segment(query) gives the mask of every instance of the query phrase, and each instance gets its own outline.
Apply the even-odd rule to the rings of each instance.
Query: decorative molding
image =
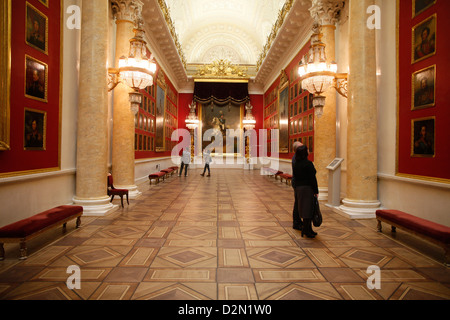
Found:
[[[194,78],[223,79],[247,79],[249,78],[247,74],[248,68],[235,65],[233,65],[229,60],[220,59],[214,60],[211,64],[202,66],[197,69],[197,73],[194,76]]]
[[[165,0],[158,0],[158,3],[160,8],[162,12],[166,23],[171,35],[179,56],[185,69],[186,69],[186,59],[184,54],[176,32],[175,27],[170,15],[170,11],[167,5],[166,4]]]
[[[341,0],[312,0],[312,7],[309,9],[312,17],[315,21],[321,25],[330,25],[335,26],[339,19],[341,12],[345,5],[345,1]]]
[[[272,45],[280,30],[284,22],[286,17],[290,11],[293,5],[294,1],[295,0],[286,0],[285,4],[283,6],[278,15],[278,18],[274,25],[270,34],[267,39],[267,41],[258,59],[256,69],[258,72],[263,62],[272,46]]]
[[[113,14],[116,20],[119,21],[123,20],[133,22],[142,20],[142,14],[143,2],[140,0],[111,0],[111,3]]]
[[[284,87],[288,82],[289,84],[289,78],[284,69],[282,71],[281,69],[280,76],[280,81],[279,88],[280,88]]]

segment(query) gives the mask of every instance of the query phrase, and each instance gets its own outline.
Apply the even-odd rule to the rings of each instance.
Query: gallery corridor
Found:
[[[450,299],[450,270],[442,265],[443,251],[399,231],[394,240],[385,226],[383,234],[376,233],[376,220],[350,220],[322,205],[324,221],[315,239],[302,238],[299,231],[292,229],[292,217],[293,193],[291,187],[273,178],[260,175],[258,171],[247,171],[231,169],[212,169],[212,177],[202,177],[199,170],[190,170],[188,177],[173,176],[156,185],[143,184],[139,186],[143,195],[107,217],[83,217],[81,229],[75,229],[75,222],[68,224],[66,234],[61,235],[61,228],[47,233],[29,243],[29,259],[18,261],[19,251],[17,245],[5,245],[7,260],[0,262],[0,300],[25,299],[29,300],[52,299],[95,300],[99,299],[118,300],[150,299],[157,300],[277,300],[300,300],[323,299],[327,300]],[[81,288],[72,290],[67,287],[67,268],[73,264],[81,268]],[[368,266],[381,267],[381,288],[374,290],[367,289]]]

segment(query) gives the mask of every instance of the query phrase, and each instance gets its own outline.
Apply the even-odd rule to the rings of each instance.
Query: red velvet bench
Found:
[[[161,170],[161,172],[165,172],[167,175],[170,174],[172,176],[174,172],[175,171],[171,168],[166,168],[168,169]]]
[[[279,176],[282,176],[280,175],[285,174],[281,171],[276,171],[275,173],[275,170],[273,174],[276,180],[277,180]],[[280,179],[281,181],[281,178]]]
[[[398,210],[376,210],[376,217],[378,221],[378,232],[382,232],[382,222],[384,222],[391,225],[392,232],[396,232],[397,227],[409,232],[415,235],[419,236],[444,248],[445,252],[445,265],[450,267],[450,228],[409,214]]]
[[[286,184],[290,184],[292,180],[292,175],[283,173],[279,175],[281,182],[283,182],[283,178],[285,180]]]
[[[264,167],[263,170],[265,172],[269,175],[271,176],[275,176],[276,180],[279,175],[283,174],[283,172],[278,170],[273,169],[268,167]]]
[[[178,173],[179,167],[177,166],[171,166],[173,167],[169,167],[169,169],[173,169],[175,173]]]
[[[5,259],[4,243],[15,243],[20,242],[20,259],[23,260],[27,258],[27,251],[26,242],[46,231],[62,225],[64,233],[66,229],[66,223],[71,220],[76,218],[76,229],[81,225],[81,216],[83,213],[83,207],[77,206],[63,205],[51,209],[3,227],[0,230],[0,261]]]
[[[166,173],[164,172],[156,172],[149,175],[150,185],[153,179],[157,180],[156,181],[156,184],[157,182],[158,184],[161,177],[164,181]]]

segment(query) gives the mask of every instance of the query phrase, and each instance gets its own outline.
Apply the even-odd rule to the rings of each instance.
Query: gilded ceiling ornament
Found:
[[[248,78],[247,72],[249,68],[245,67],[242,67],[234,65],[228,60],[224,59],[216,59],[211,64],[202,66],[198,68],[197,73],[194,77],[215,78],[235,78],[244,79]]]

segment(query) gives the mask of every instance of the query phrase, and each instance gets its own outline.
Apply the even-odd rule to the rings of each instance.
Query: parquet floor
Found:
[[[386,231],[382,234],[376,232],[376,220],[350,220],[322,206],[324,221],[315,239],[302,238],[299,231],[292,229],[293,190],[273,178],[259,175],[259,171],[245,171],[236,169],[214,169],[210,178],[199,176],[200,170],[190,170],[188,178],[173,176],[157,185],[142,184],[139,189],[144,193],[141,197],[106,217],[83,217],[80,229],[69,223],[65,235],[59,229],[47,233],[29,243],[29,259],[18,262],[18,246],[5,244],[7,259],[0,263],[0,299],[5,300],[61,300],[132,300],[139,299],[172,300],[376,300],[400,299],[429,300],[450,299],[450,270],[442,265],[443,251],[399,231],[396,240]],[[381,289],[370,290],[367,285],[369,265],[381,268]],[[78,266],[81,271],[80,289],[69,289],[66,282],[70,274],[66,269],[72,265]]]

